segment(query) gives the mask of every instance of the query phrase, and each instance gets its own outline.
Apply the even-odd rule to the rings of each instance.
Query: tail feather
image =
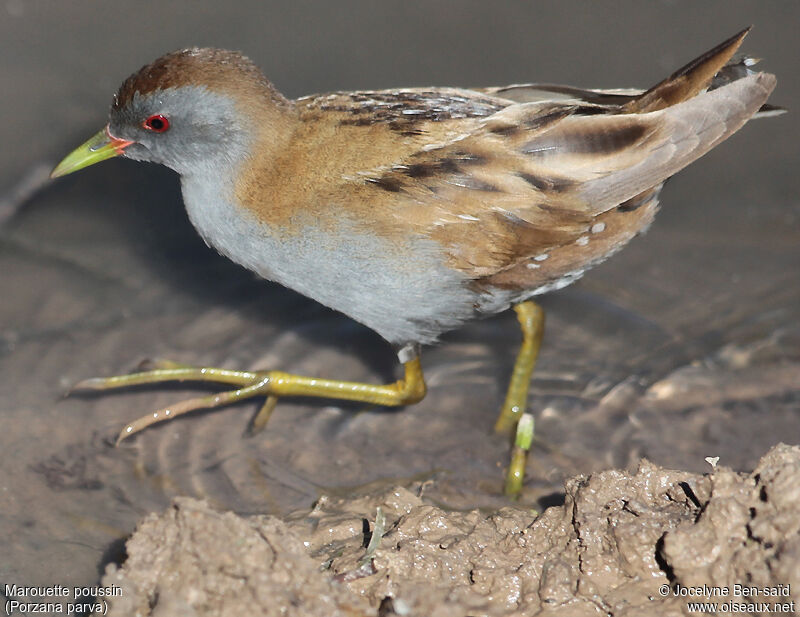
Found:
[[[690,98],[705,89],[713,90],[755,73],[752,68],[760,59],[744,55],[735,55],[744,37],[750,31],[748,27],[694,60],[648,90],[630,89],[589,89],[563,85],[540,83],[518,84],[501,87],[485,88],[477,90],[512,101],[520,103],[573,100],[590,105],[603,107],[618,113],[639,113],[661,109]],[[754,117],[778,115],[786,111],[780,107],[765,103]]]
[[[739,129],[764,103],[775,86],[776,80],[774,75],[759,73],[738,80],[717,89],[653,113],[638,116],[642,121],[653,122],[658,126],[657,133],[660,137],[643,144],[642,159],[636,164],[629,167],[623,167],[613,172],[583,183],[581,189],[585,199],[599,211],[607,209],[663,181],[707,152]]]
[[[671,75],[625,105],[624,111],[630,113],[642,113],[660,110],[690,99],[709,87],[714,79],[728,64],[740,46],[743,40],[751,29],[748,27],[679,69]]]

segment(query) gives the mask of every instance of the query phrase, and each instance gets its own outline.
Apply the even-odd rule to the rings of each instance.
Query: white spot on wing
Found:
[[[544,253],[534,257],[534,260],[539,262],[547,260],[549,258],[549,254],[545,253]]]
[[[564,288],[580,278],[584,275],[584,270],[576,270],[566,274],[561,278],[537,288],[531,293],[531,296],[539,295]]]
[[[600,222],[593,225],[592,226],[590,230],[592,234],[600,233],[604,231],[606,227],[605,223],[601,222]]]
[[[587,236],[583,236],[579,238],[578,238],[575,243],[579,246],[586,246],[589,242],[589,237]]]

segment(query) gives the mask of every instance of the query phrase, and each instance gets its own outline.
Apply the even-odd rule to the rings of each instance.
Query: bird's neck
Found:
[[[294,103],[286,99],[275,89],[270,95],[268,103],[252,107],[249,111],[248,115],[252,129],[252,139],[245,165],[257,165],[262,166],[278,159],[288,148],[300,123],[298,111]]]
[[[195,166],[189,171],[180,173],[184,200],[190,220],[206,242],[235,261],[255,270],[254,266],[247,261],[247,255],[237,254],[240,249],[249,245],[253,239],[261,235],[260,222],[242,205],[237,197],[238,190],[243,181],[252,182],[253,169],[259,169],[261,186],[271,178],[269,171],[281,157],[292,141],[299,122],[294,104],[275,92],[279,99],[266,100],[260,97],[243,108],[241,99],[237,101],[240,112],[243,139],[232,142],[221,160],[206,160],[202,166]]]
[[[273,93],[261,91],[258,96],[238,94],[229,98],[235,109],[235,119],[223,145],[219,150],[201,160],[192,160],[190,165],[172,166],[186,182],[219,182],[222,192],[229,193],[234,190],[237,179],[247,170],[255,166],[267,168],[285,152],[292,140],[299,121],[294,103],[285,99],[277,90]]]

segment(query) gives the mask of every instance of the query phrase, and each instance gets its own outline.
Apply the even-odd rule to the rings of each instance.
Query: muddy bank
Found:
[[[127,544],[128,560],[119,568],[110,565],[102,584],[121,586],[121,596],[110,601],[109,615],[366,615],[462,616],[467,615],[686,615],[690,601],[707,599],[720,603],[750,604],[751,614],[790,608],[800,584],[800,447],[779,445],[766,454],[752,473],[742,475],[720,466],[703,475],[664,469],[642,460],[634,473],[613,469],[567,480],[565,502],[540,513],[508,507],[491,513],[445,511],[425,500],[425,484],[347,499],[322,497],[311,510],[284,517],[244,516],[214,511],[203,501],[179,497],[167,511],[145,518]],[[378,549],[366,554],[379,506],[386,519]]]

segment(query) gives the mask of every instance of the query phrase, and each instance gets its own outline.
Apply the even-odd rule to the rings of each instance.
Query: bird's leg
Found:
[[[524,413],[520,419],[517,426],[514,444],[512,448],[509,466],[505,481],[504,492],[508,497],[517,497],[521,492],[525,469],[527,456],[532,442],[534,426],[534,417],[529,413]]]
[[[159,383],[173,381],[202,381],[236,385],[237,389],[202,397],[186,400],[135,420],[120,432],[117,443],[149,426],[184,414],[197,409],[213,408],[257,396],[266,396],[267,400],[253,422],[252,429],[257,431],[264,426],[279,398],[285,396],[308,396],[360,402],[388,406],[401,406],[417,402],[425,396],[426,388],[419,358],[413,347],[405,347],[398,354],[405,371],[403,379],[393,383],[381,385],[306,377],[277,371],[241,371],[213,368],[195,368],[168,362],[159,362],[156,369],[115,377],[90,379],[77,384],[74,389],[105,390],[143,384]]]
[[[525,411],[530,380],[540,348],[544,329],[544,311],[540,306],[532,301],[526,301],[514,306],[522,330],[523,338],[522,344],[516,360],[504,403],[495,425],[495,431],[508,434],[516,428]],[[506,483],[506,494],[519,493],[524,473],[526,447],[523,453],[516,452],[509,467]],[[525,434],[520,442],[520,435],[516,435],[518,442],[530,444],[533,430],[531,417],[531,427],[525,426]]]
[[[495,432],[510,434],[525,411],[530,380],[540,348],[544,329],[544,311],[540,306],[532,301],[526,301],[514,306],[522,330],[523,338],[522,344],[516,360],[503,406],[495,425]]]

